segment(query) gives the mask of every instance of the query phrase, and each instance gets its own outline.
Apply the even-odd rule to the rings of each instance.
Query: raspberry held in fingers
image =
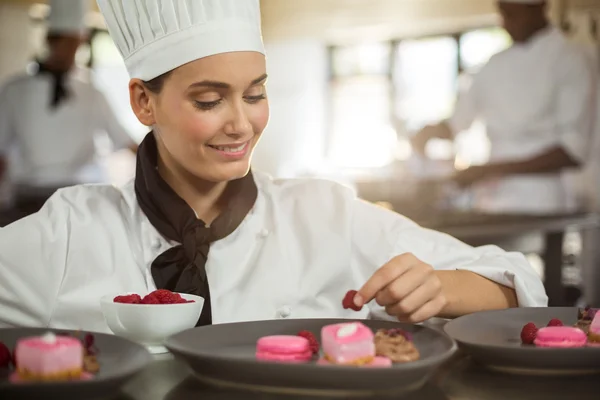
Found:
[[[351,309],[355,311],[359,311],[363,308],[358,306],[354,303],[354,299],[358,291],[354,290],[349,290],[344,297],[342,301],[343,308],[346,309]]]

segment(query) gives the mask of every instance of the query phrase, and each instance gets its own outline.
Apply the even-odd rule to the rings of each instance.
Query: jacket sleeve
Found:
[[[593,63],[584,52],[575,47],[571,53],[560,58],[556,66],[557,75],[555,88],[556,92],[555,117],[557,121],[560,145],[576,160],[585,163],[590,155],[590,150],[595,123],[595,116],[598,109],[598,82],[593,73]]]
[[[507,252],[495,246],[472,247],[446,234],[423,228],[405,217],[370,203],[355,199],[353,202],[351,230],[352,244],[352,261],[354,269],[359,271],[365,281],[379,268],[395,256],[405,253],[411,253],[424,262],[428,263],[438,270],[468,270],[501,284],[516,290],[520,307],[547,306],[547,297],[541,280],[522,254],[513,252]]]
[[[57,192],[43,207],[38,213],[26,217],[0,229],[0,327],[44,327],[48,326],[65,271],[70,232],[70,206]]]

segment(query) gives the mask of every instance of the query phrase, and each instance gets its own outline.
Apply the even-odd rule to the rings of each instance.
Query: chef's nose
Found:
[[[240,101],[233,105],[232,105],[230,113],[229,119],[225,127],[225,134],[231,137],[238,138],[251,137],[253,134],[253,129],[246,111],[244,101]]]

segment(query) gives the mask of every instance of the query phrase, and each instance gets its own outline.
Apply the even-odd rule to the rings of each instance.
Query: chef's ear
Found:
[[[152,105],[152,93],[142,80],[134,78],[130,80],[129,84],[130,102],[131,107],[134,113],[140,122],[141,123],[146,126],[151,126],[155,124],[155,120]]]

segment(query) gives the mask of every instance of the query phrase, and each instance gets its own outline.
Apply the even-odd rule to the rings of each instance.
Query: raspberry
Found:
[[[320,345],[318,341],[312,332],[304,330],[297,333],[297,336],[300,336],[306,338],[309,342],[309,346],[314,355],[319,353]]]
[[[534,323],[527,323],[523,328],[521,332],[521,339],[523,344],[533,344],[537,334],[538,329],[537,328]]]
[[[158,298],[150,294],[148,295],[147,295],[142,299],[141,304],[160,304],[160,302]]]
[[[180,295],[164,289],[158,289],[148,295],[149,296],[153,296],[157,298],[160,304],[173,304],[180,303],[182,299]]]
[[[391,328],[393,329],[388,329],[386,332],[387,335],[391,337],[396,337],[400,335],[404,337],[407,341],[412,341],[413,337],[411,333],[399,328]]]
[[[556,318],[552,318],[547,325],[548,327],[557,326],[562,326],[564,325],[561,320],[560,320]]]
[[[129,295],[125,295],[117,296],[112,300],[117,303],[132,304],[140,304],[142,300],[140,296],[137,294],[133,294]]]
[[[12,357],[10,349],[4,344],[5,343],[0,342],[0,368],[8,368],[10,365],[12,361]]]
[[[363,308],[361,307],[363,306],[359,307],[354,303],[354,298],[358,291],[354,290],[349,290],[344,297],[342,301],[342,305],[344,309],[351,309],[355,311],[359,311]]]

